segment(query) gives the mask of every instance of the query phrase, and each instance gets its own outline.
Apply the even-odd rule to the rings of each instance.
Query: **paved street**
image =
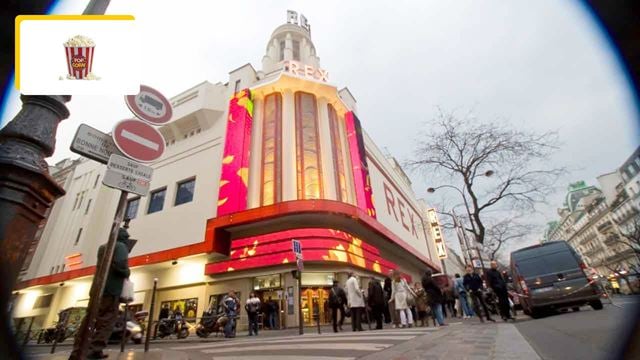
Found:
[[[633,306],[640,301],[640,296],[624,296],[622,297],[614,297],[614,306],[606,304],[602,311],[595,311],[588,307],[582,307],[580,312],[569,312],[534,320],[530,319],[519,322],[516,327],[543,359],[604,359],[611,358],[610,349],[618,347],[618,332],[621,327],[628,325],[630,321],[634,321]]]
[[[334,360],[363,359],[367,360],[450,359],[607,359],[611,346],[616,346],[617,330],[631,314],[631,306],[640,301],[640,297],[618,297],[613,300],[616,306],[608,305],[601,311],[594,311],[585,306],[580,312],[563,313],[536,320],[520,314],[517,323],[482,324],[476,319],[453,322],[449,327],[434,328],[386,329],[379,331],[332,333],[329,328],[323,327],[322,334],[318,335],[315,328],[307,328],[304,336],[297,335],[297,329],[278,331],[263,331],[258,338],[250,338],[244,333],[231,340],[213,337],[205,340],[194,337],[183,340],[164,340],[152,342],[150,353],[144,358],[141,345],[129,345],[122,359],[133,359],[137,358],[160,359],[285,360]],[[69,353],[70,345],[67,341],[59,347],[55,355],[48,354],[49,347],[30,346],[28,352],[35,359],[64,359]],[[111,358],[117,358],[119,345],[111,345],[110,350]]]

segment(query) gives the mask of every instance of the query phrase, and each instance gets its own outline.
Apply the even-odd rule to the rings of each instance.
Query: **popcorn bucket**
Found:
[[[77,79],[83,79],[91,72],[93,59],[93,55],[95,50],[95,46],[79,47],[74,47],[64,46],[65,48],[68,68],[69,75]]]

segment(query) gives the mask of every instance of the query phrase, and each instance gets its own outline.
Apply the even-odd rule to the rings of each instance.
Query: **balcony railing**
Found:
[[[604,243],[607,246],[611,246],[615,245],[618,241],[619,239],[619,235],[617,234],[611,234],[605,238]]]
[[[604,234],[606,231],[607,230],[611,228],[613,224],[612,223],[612,222],[608,220],[596,227],[599,232]]]

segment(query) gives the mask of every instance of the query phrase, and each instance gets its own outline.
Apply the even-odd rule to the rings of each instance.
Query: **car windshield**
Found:
[[[517,262],[516,265],[520,274],[525,277],[540,276],[540,275],[560,273],[569,270],[574,269],[579,267],[579,265],[573,254],[567,250],[559,252],[523,259]]]

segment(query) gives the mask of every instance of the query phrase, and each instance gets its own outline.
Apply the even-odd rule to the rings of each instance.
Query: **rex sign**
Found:
[[[377,220],[399,237],[414,248],[421,254],[426,255],[429,253],[425,236],[424,224],[418,210],[417,205],[412,203],[400,190],[394,183],[390,176],[385,175],[384,170],[374,161],[369,158],[369,171],[375,204]]]

